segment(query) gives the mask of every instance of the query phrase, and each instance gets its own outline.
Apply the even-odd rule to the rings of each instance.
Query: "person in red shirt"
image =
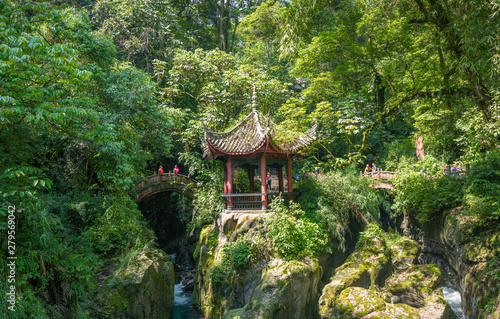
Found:
[[[163,174],[163,168],[160,164],[158,171],[159,174]]]
[[[176,164],[173,170],[173,171],[177,176],[179,172],[179,169],[177,165]]]

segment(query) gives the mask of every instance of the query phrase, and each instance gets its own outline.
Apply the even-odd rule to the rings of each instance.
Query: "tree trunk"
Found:
[[[218,37],[219,47],[223,52],[228,52],[228,39],[229,17],[229,10],[230,0],[220,0],[220,3],[218,7],[218,22],[217,20],[218,28]]]

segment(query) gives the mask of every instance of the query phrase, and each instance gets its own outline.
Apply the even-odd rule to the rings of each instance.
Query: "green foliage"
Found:
[[[236,170],[234,175],[233,178],[233,182],[238,193],[248,193],[249,191],[249,186],[250,188],[248,174],[245,170],[241,169]]]
[[[220,256],[220,260],[221,261],[212,266],[207,274],[207,278],[211,280],[212,284],[216,287],[222,287],[221,285],[226,282],[228,278],[232,278],[248,266],[252,260],[257,246],[255,244],[253,239],[249,237],[245,237],[234,242],[227,242],[221,247]],[[212,251],[216,248],[209,244]]]
[[[467,175],[464,202],[469,211],[479,217],[479,223],[487,225],[497,225],[500,218],[500,153],[494,152],[485,156],[484,160],[471,163],[471,172]]]
[[[125,60],[129,61],[133,60],[136,64],[152,72],[152,60],[163,57],[165,53],[173,47],[180,45],[179,17],[181,13],[168,1],[159,0],[137,1],[132,0],[126,1],[117,1],[113,0],[109,1],[100,0],[95,2],[94,9],[94,13],[99,24],[99,32],[104,35],[111,36],[119,49],[119,53]]]
[[[286,259],[290,260],[309,255],[326,250],[325,246],[328,241],[328,237],[318,224],[312,222],[304,216],[304,212],[297,203],[291,203],[289,207],[284,206],[283,199],[277,198],[272,202],[272,213],[263,216],[264,227],[267,229],[267,236],[278,253]]]
[[[396,188],[393,208],[399,213],[407,212],[412,215],[420,222],[429,222],[439,217],[447,209],[459,206],[462,201],[463,193],[464,179],[459,176],[440,176],[438,177],[426,176],[416,172],[408,171],[403,171],[395,177],[393,181]]]
[[[337,172],[330,172],[326,173],[320,178],[310,178],[299,182],[301,195],[300,194],[299,202],[306,213],[307,217],[321,226],[322,231],[329,235],[329,239],[339,241],[340,247],[345,250],[345,236],[349,226],[350,219],[365,223],[378,221],[380,216],[380,206],[384,206],[388,205],[376,190],[370,188],[367,180],[363,177],[359,177],[359,172],[354,171],[350,172],[345,173]]]

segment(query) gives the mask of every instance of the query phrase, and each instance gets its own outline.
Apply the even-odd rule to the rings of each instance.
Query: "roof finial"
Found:
[[[252,112],[256,112],[257,100],[256,89],[256,85],[254,84],[253,88],[252,105]]]

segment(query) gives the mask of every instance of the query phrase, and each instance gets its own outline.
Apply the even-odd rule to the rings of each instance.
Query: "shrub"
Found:
[[[361,177],[352,171],[347,173],[333,172],[329,172],[323,175],[322,179],[311,178],[300,182],[300,194],[299,202],[306,213],[305,216],[310,220],[320,225],[323,231],[329,235],[331,239],[339,241],[341,249],[345,249],[345,235],[351,218],[365,223],[378,221],[380,216],[380,206],[390,206],[377,191],[369,187],[369,183],[366,178]]]
[[[322,231],[321,227],[304,216],[305,212],[300,209],[300,205],[292,202],[289,208],[285,206],[282,199],[278,198],[272,202],[272,213],[264,215],[263,222],[268,231],[267,235],[276,250],[280,254],[286,259],[296,259],[299,257],[307,255],[314,255],[315,253],[325,249],[328,238],[326,233]]]
[[[450,176],[433,177],[421,175],[420,173],[409,171],[396,175],[393,181],[396,188],[393,209],[399,213],[407,212],[413,215],[420,222],[427,222],[440,215],[444,210],[458,206],[462,203],[464,179],[456,177]]]
[[[483,160],[472,163],[470,173],[466,179],[466,188],[464,202],[470,212],[479,215],[481,222],[486,223],[497,221],[500,219],[500,153],[497,152],[487,155]]]

